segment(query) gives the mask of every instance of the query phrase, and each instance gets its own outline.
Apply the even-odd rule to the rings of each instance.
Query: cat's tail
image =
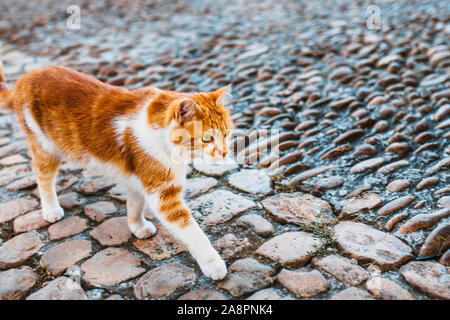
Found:
[[[3,67],[3,63],[1,59],[0,61],[0,109],[12,109],[12,106],[10,102],[10,90],[9,92],[6,86],[6,81],[4,76]]]

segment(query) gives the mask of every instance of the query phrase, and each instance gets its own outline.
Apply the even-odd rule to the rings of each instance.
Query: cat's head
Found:
[[[230,146],[232,123],[229,110],[227,106],[231,97],[230,90],[230,85],[218,90],[207,93],[198,93],[190,94],[177,98],[171,103],[170,110],[171,124],[170,141],[179,148],[183,149],[184,154],[191,158],[202,158],[208,161],[216,161],[221,160],[226,157],[229,152]]]

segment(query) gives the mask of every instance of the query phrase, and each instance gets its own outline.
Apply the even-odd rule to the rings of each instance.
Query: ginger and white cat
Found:
[[[226,156],[229,150],[230,130],[232,123],[228,110],[225,105],[229,94],[229,86],[213,92],[187,94],[148,88],[130,90],[105,84],[91,77],[67,68],[55,66],[35,70],[21,77],[11,91],[7,90],[0,61],[0,107],[14,110],[26,135],[32,155],[32,167],[37,179],[44,219],[52,223],[63,218],[64,212],[58,202],[55,186],[55,179],[60,163],[64,159],[100,169],[127,187],[127,208],[128,226],[135,236],[142,239],[152,236],[156,231],[154,225],[143,217],[143,213],[149,205],[162,223],[175,237],[185,244],[205,275],[215,280],[224,278],[227,273],[226,265],[192,216],[183,198],[187,159],[198,157],[217,160]]]

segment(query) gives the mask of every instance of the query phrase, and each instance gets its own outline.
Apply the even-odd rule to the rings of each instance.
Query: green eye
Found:
[[[213,138],[212,137],[211,135],[207,135],[202,137],[202,141],[206,143],[211,142]]]

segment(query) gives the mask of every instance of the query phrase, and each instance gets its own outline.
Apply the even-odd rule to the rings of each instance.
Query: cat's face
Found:
[[[183,153],[191,159],[196,158],[202,158],[207,161],[219,161],[226,157],[229,152],[230,146],[232,123],[230,112],[226,106],[230,96],[229,91],[230,87],[228,86],[213,92],[207,93],[196,93],[183,98],[176,102],[175,111],[173,115],[174,125],[171,131],[170,138],[173,143],[178,147],[183,149]]]

